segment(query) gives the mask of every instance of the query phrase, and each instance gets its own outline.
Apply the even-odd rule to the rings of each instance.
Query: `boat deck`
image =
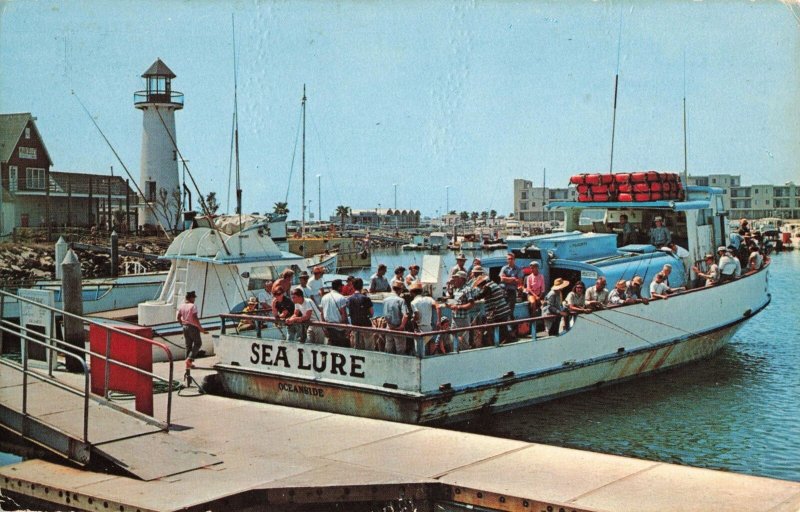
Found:
[[[195,387],[183,390],[174,400],[172,436],[199,452],[213,452],[221,463],[150,481],[72,468],[40,460],[29,460],[0,468],[0,490],[71,508],[129,510],[223,510],[247,508],[278,510],[298,504],[382,501],[410,498],[421,503],[442,500],[500,510],[541,510],[549,508],[569,510],[753,510],[786,511],[800,508],[800,483],[694,468],[406,424],[360,418],[207,395],[198,395]],[[165,394],[155,396],[156,410],[164,406]],[[212,357],[197,361],[207,367],[214,363]],[[166,374],[166,364],[155,364],[157,372]],[[194,370],[198,379],[209,370]],[[129,450],[137,450],[136,443],[130,443]]]

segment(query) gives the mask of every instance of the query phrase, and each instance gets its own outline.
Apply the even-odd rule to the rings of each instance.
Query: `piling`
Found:
[[[55,279],[59,280],[62,279],[62,271],[60,263],[64,261],[68,249],[68,245],[63,237],[60,237],[55,245],[55,260],[57,264],[55,266]]]
[[[62,275],[62,294],[64,311],[79,316],[76,318],[65,314],[63,318],[64,341],[66,345],[71,345],[83,349],[85,342],[83,325],[79,317],[83,315],[82,298],[81,269],[79,260],[73,250],[69,249],[64,259],[60,264]],[[66,361],[67,372],[82,372],[83,368],[78,360],[67,356]],[[75,350],[76,355],[81,353]]]
[[[119,261],[118,236],[115,230],[111,232],[110,241],[110,255],[111,253],[110,262],[111,268],[110,277],[118,277]]]

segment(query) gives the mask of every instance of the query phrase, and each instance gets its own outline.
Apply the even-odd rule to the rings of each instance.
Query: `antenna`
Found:
[[[685,55],[685,51],[684,49],[683,58],[683,125],[684,159],[684,182],[687,187],[688,185],[688,159],[687,152],[688,154],[687,141],[687,131],[686,108],[686,76]]]
[[[305,237],[305,212],[306,208],[305,195],[305,150],[306,128],[306,103],[307,99],[306,94],[306,87],[304,83],[303,90],[303,96],[301,101],[302,105],[302,150],[301,183],[302,187],[301,200],[302,204],[301,209],[301,237],[303,240],[303,255],[305,258],[305,248],[306,244]]]
[[[545,200],[546,190],[546,166],[543,170],[543,181],[542,194],[541,215],[542,227],[544,230],[545,214],[545,204],[546,198]]]
[[[612,128],[611,148],[609,172],[613,174],[614,145],[615,137],[615,126],[617,102],[619,72],[620,64],[621,41],[622,23],[622,12],[621,10],[620,17],[618,39],[618,44],[617,65],[615,78],[614,97],[613,107]]]

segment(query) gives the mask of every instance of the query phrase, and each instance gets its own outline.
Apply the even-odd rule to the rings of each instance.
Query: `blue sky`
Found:
[[[238,53],[240,154],[245,211],[266,211],[287,196],[292,217],[300,214],[299,147],[290,181],[304,83],[308,94],[307,153],[307,198],[312,200],[309,211],[318,212],[316,175],[321,173],[323,217],[341,203],[357,209],[393,206],[396,182],[398,206],[433,215],[444,209],[447,185],[452,210],[511,212],[513,178],[526,178],[540,184],[545,167],[549,186],[565,186],[571,173],[608,170],[615,71],[620,72],[614,170],[653,169],[682,170],[684,71],[688,117],[689,173],[727,173],[742,174],[744,183],[800,181],[800,37],[800,7],[765,1],[565,2],[296,1],[292,2],[103,0],[16,1],[0,3],[0,112],[32,111],[57,170],[104,172],[117,161],[69,91],[75,90],[107,135],[134,176],[139,177],[142,113],[133,107],[133,92],[145,88],[140,75],[159,56],[177,74],[172,86],[185,94],[185,108],[176,114],[178,143],[204,193],[215,190],[226,208],[233,99],[232,13],[235,17]]]

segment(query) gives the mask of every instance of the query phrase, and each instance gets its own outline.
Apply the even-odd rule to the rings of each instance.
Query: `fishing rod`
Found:
[[[237,61],[235,30],[235,24],[234,15],[232,13],[233,64],[234,86],[234,135],[235,157],[236,200],[237,202],[236,209],[239,219],[239,228],[241,232],[242,218],[242,193],[240,177],[239,142],[238,113],[238,84]]]
[[[199,201],[204,214],[211,220],[211,214],[201,191],[198,186],[188,165],[184,164],[186,172],[191,180],[192,184],[197,192]],[[162,116],[159,109],[156,105],[154,109],[158,116],[167,134],[178,157],[182,160],[187,161],[178,147],[174,138]],[[231,253],[227,246],[224,239],[220,235],[219,239],[227,256],[231,256]],[[212,220],[210,224],[213,231],[219,234],[219,231]]]
[[[620,62],[621,42],[622,20],[622,14],[620,11],[620,16],[618,40],[617,69],[616,67],[613,109],[612,126],[611,148],[610,157],[609,173],[613,174],[614,143],[615,141],[615,126],[617,105],[618,85]]]
[[[82,101],[76,92],[72,89],[71,93],[75,98],[92,122],[123,168],[125,172],[141,197],[144,201],[146,206],[150,208],[159,226],[171,242],[172,238],[167,230],[159,219],[159,212],[156,211],[152,203],[146,200],[146,196],[140,188],[117,152],[96,121]],[[167,212],[165,211],[160,213],[167,219]]]

